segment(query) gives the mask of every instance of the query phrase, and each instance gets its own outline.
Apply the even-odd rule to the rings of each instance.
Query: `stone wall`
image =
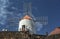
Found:
[[[60,34],[52,35],[47,36],[49,35],[43,35],[31,34],[27,31],[22,32],[24,31],[17,32],[19,31],[1,31],[0,34],[0,39],[60,39]]]

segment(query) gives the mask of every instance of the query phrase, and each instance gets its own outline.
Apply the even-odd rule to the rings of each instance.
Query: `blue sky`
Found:
[[[41,34],[45,34],[45,32],[49,32],[50,33],[52,30],[55,29],[56,27],[60,27],[60,0],[27,0],[27,2],[31,2],[32,3],[32,11],[34,12],[32,13],[35,17],[40,17],[40,16],[48,16],[48,26],[43,26],[43,27],[40,32],[37,32]],[[4,5],[4,6],[7,6],[8,5],[8,7],[6,8],[8,10],[5,12],[5,14],[8,14],[6,12],[8,12],[13,15],[10,15],[10,19],[11,17],[13,18],[13,17],[17,16],[19,19],[23,15],[19,13],[24,13],[22,12],[23,9],[22,10],[23,2],[24,0],[9,0],[9,1],[7,1],[8,3],[7,5]],[[6,24],[8,24],[8,23],[6,23],[4,25],[3,24],[0,26],[0,28],[4,28],[6,26]],[[7,15],[2,15],[3,16],[6,17],[6,18],[4,18],[6,20],[2,22],[6,22],[7,18],[9,18],[9,17],[6,17]],[[2,18],[0,18],[1,20]],[[0,5],[2,5],[0,4]],[[11,7],[13,7],[11,8]],[[16,15],[16,14],[18,14]],[[3,27],[2,26],[3,25]],[[4,0],[3,0],[4,1]],[[25,0],[26,1],[26,0]],[[17,16],[18,15],[18,16]],[[0,16],[1,17],[1,16]],[[13,17],[12,17],[13,16]],[[18,19],[17,19],[18,20]],[[16,26],[15,26],[16,27]],[[18,27],[17,28],[18,28]]]
[[[42,32],[46,31],[50,32],[57,27],[60,27],[60,0],[34,0],[36,1],[33,0],[34,5],[38,8],[39,14],[38,12],[37,16],[48,16],[48,20],[49,18],[48,23],[49,21],[48,26],[44,26],[43,30],[42,28],[43,31]],[[36,14],[36,13],[35,12],[35,14]],[[45,28],[45,29],[44,30],[44,28]]]

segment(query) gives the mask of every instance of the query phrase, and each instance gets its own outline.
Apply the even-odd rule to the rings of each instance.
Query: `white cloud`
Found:
[[[4,25],[7,17],[6,13],[7,15],[7,12],[5,8],[7,7],[8,0],[0,0],[0,24]]]
[[[38,30],[39,33],[40,31],[41,30],[43,26],[40,22],[36,22],[35,25],[36,34]]]

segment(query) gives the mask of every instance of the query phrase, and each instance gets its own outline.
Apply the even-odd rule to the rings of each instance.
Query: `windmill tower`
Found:
[[[31,4],[29,3],[25,3],[23,9],[24,9],[24,13],[25,13],[21,20],[19,22],[19,26],[18,31],[23,31],[24,30],[23,27],[24,25],[25,31],[29,31],[30,33],[34,33],[33,26],[34,26],[34,22],[30,14],[31,14]]]

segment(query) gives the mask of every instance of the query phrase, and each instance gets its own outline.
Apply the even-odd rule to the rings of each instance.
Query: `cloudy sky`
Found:
[[[0,0],[0,31],[5,28],[6,28],[11,31],[12,30],[13,31],[17,31],[18,28],[18,23],[20,18],[24,15],[23,12],[23,7],[24,1],[29,2],[27,3],[31,2],[32,4],[32,13],[34,17],[47,16],[48,16],[48,25],[46,26],[42,26],[41,24],[39,25],[38,21],[37,23],[38,25],[37,26],[38,30],[37,28],[37,34],[45,34],[46,32],[50,33],[51,31],[57,27],[60,27],[60,0]],[[10,19],[14,21],[12,23],[10,20]],[[10,25],[10,23],[13,24],[13,25]],[[38,27],[39,27],[39,28],[38,29]],[[39,29],[40,29],[40,30],[39,31]],[[17,23],[17,24],[16,24],[16,23]],[[14,25],[14,24],[15,24],[15,25]]]

